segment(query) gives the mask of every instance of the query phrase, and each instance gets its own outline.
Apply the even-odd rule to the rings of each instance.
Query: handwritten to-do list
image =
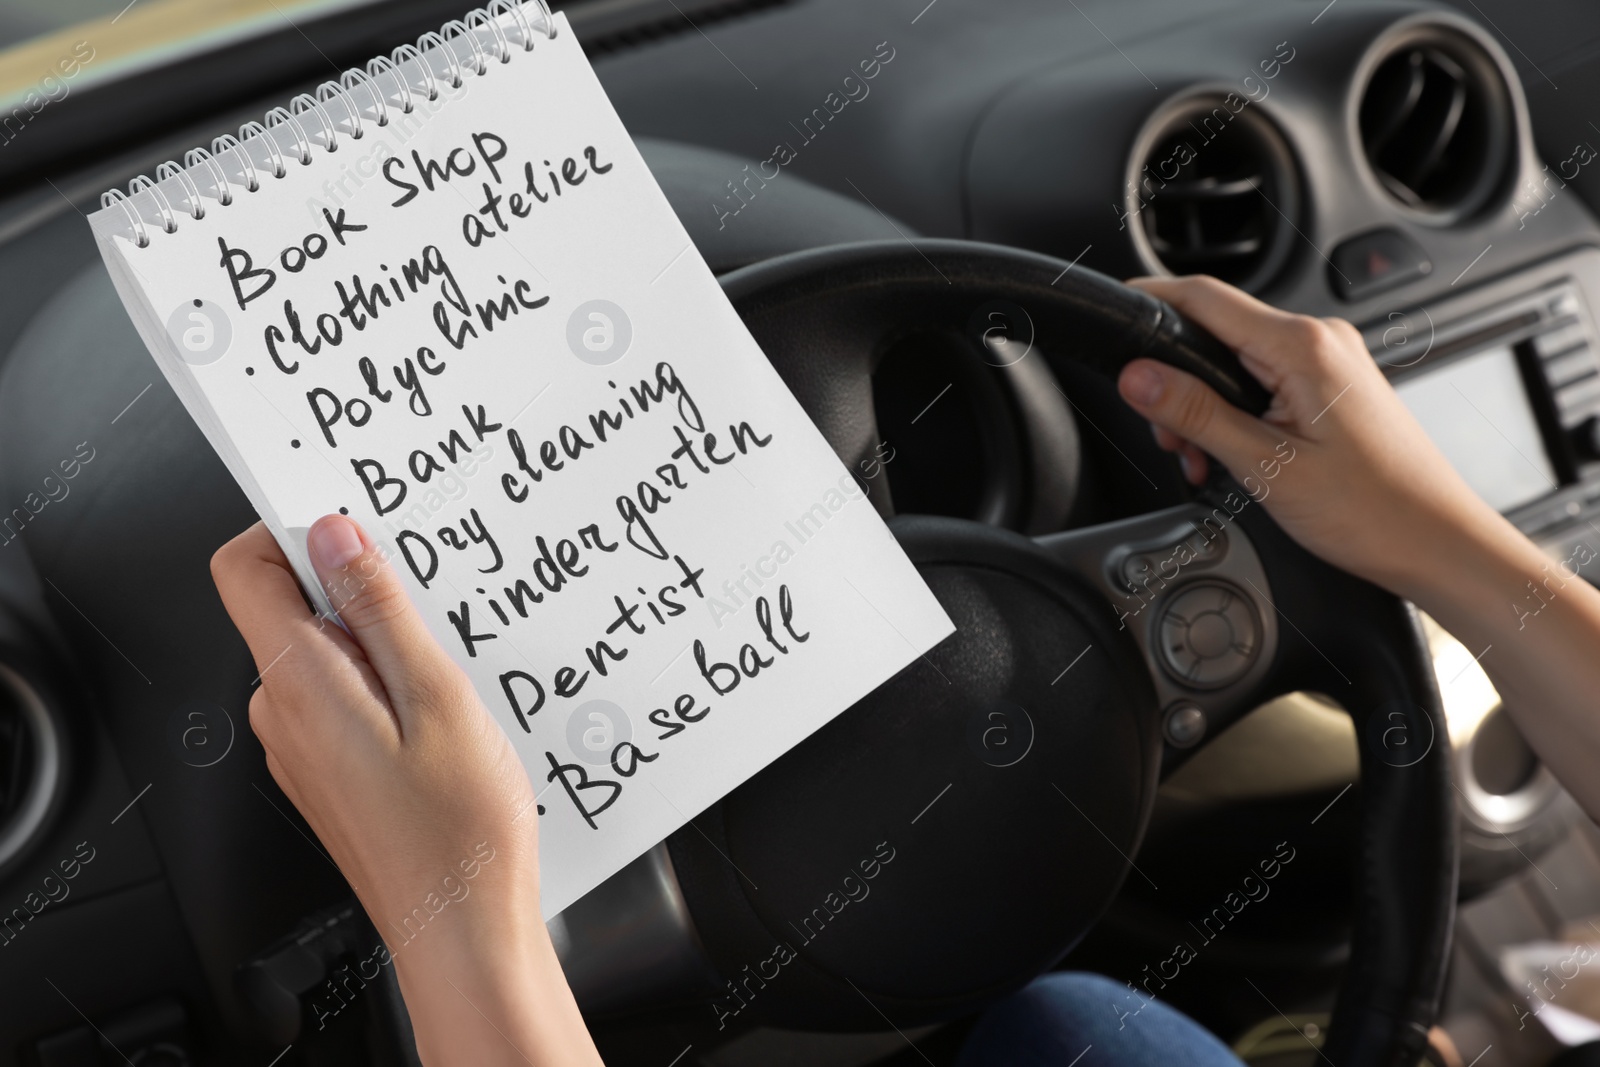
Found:
[[[298,130],[190,165],[186,174],[91,218],[110,273],[157,363],[272,530],[315,600],[330,609],[305,553],[305,530],[323,514],[345,511],[383,545],[438,640],[464,668],[519,754],[538,792],[543,913],[555,914],[947,636],[952,626],[862,493],[757,348],[652,179],[560,16],[552,38],[452,83],[442,62],[439,99],[404,116],[392,94],[384,125],[369,111],[332,117],[335,152],[317,114],[298,111]],[[186,199],[197,194],[205,215],[193,219]],[[140,247],[132,218],[142,219],[149,239]]]

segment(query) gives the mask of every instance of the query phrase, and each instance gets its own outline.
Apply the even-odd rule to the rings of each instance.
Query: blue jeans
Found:
[[[1110,979],[1089,973],[1056,972],[1040,977],[1020,991],[990,1007],[969,1036],[957,1061],[957,1067],[1220,1067],[1242,1067],[1241,1061],[1215,1036],[1182,1013]]]

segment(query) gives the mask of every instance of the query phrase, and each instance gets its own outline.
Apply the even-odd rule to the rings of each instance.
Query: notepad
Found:
[[[261,515],[322,611],[338,610],[310,567],[304,535],[322,514],[346,512],[385,547],[437,639],[462,666],[521,757],[538,794],[543,914],[554,915],[946,637],[952,626],[865,496],[761,353],[670,208],[599,85],[564,16],[500,2],[344,76],[106,198],[90,221],[115,286],[158,366]]]

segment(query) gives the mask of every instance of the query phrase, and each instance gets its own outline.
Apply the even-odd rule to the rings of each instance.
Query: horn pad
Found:
[[[1102,914],[1126,876],[1153,801],[1160,748],[1154,694],[1138,652],[1105,606],[1023,537],[958,519],[900,518],[890,525],[957,627],[956,633],[729,796],[718,806],[725,866],[750,916],[733,944],[709,944],[725,975],[802,969],[845,992],[836,1002],[857,1026],[883,1023],[850,985],[892,1011],[897,1023],[938,1015],[1029,979],[1064,955]],[[814,982],[788,982],[780,975],[759,991],[764,1016],[781,1019],[786,1003],[815,1026]],[[728,925],[697,922],[703,934]]]

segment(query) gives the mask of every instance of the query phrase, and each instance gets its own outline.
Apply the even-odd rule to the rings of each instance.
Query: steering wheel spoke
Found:
[[[1169,750],[1162,770],[1174,770],[1186,753],[1271,696],[1268,684],[1278,643],[1278,618],[1267,573],[1249,537],[1235,519],[1239,494],[1229,494],[1224,504],[1191,503],[1101,525],[1042,536],[1034,541],[1045,553],[1104,596],[1120,630],[1127,630],[1141,651],[1162,711],[1162,735]]]

